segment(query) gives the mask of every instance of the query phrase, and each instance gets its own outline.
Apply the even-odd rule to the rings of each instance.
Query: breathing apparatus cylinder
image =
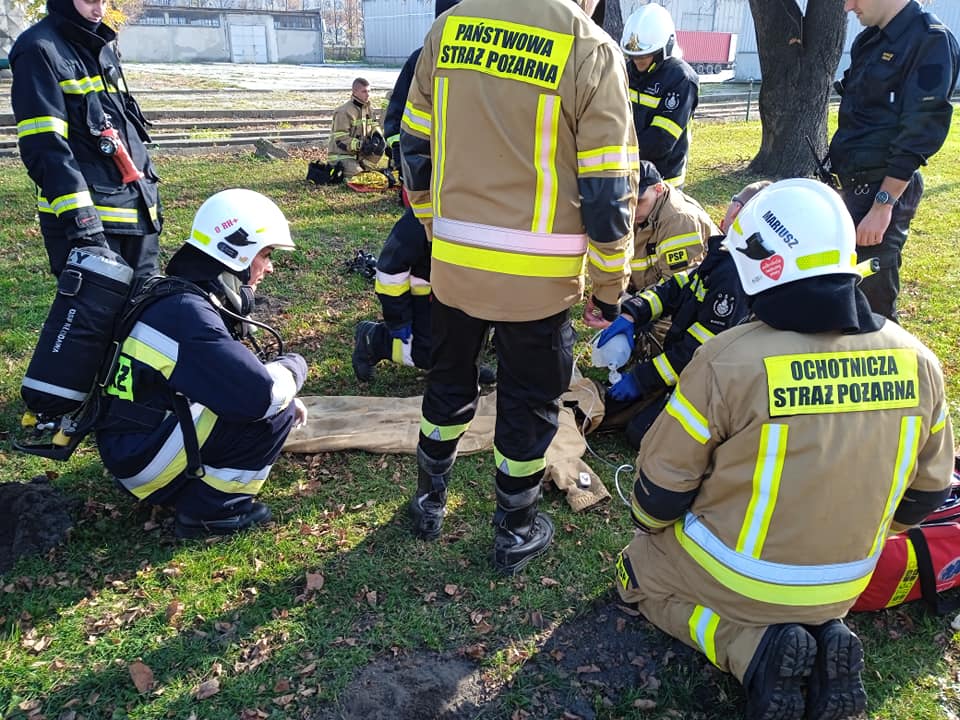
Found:
[[[134,273],[121,257],[109,249],[98,246],[73,248],[58,279],[57,293],[40,333],[40,337],[21,385],[21,397],[31,412],[49,419],[73,412],[83,404],[95,384],[109,346],[114,341],[113,330],[130,291]]]

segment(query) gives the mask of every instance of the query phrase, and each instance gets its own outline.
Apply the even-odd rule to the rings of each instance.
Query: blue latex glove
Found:
[[[641,398],[641,390],[632,372],[628,372],[623,375],[620,381],[616,383],[607,391],[607,395],[615,400],[623,402],[633,401]]]
[[[619,334],[623,335],[627,338],[630,349],[633,350],[634,346],[634,338],[635,324],[631,319],[624,315],[620,315],[605,329],[600,334],[597,344],[598,347],[602,347],[614,337]]]
[[[407,343],[412,338],[412,327],[409,323],[398,328],[390,330],[390,337],[396,339],[400,339],[403,343]]]

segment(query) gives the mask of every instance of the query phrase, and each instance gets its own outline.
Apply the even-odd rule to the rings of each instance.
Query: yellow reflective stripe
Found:
[[[676,282],[681,288],[685,287],[690,281],[690,274],[686,270],[682,270],[675,273],[671,276],[674,282]],[[695,282],[699,282],[699,277],[695,275]]]
[[[204,465],[204,475],[202,479],[203,483],[221,492],[232,494],[242,494],[255,495],[259,493],[269,474],[272,464],[258,470],[246,470],[226,468],[217,468]]]
[[[922,423],[920,416],[906,416],[901,419],[901,425],[893,476],[890,489],[881,522],[871,550],[871,554],[880,552],[894,514],[913,475],[919,447],[920,434]]]
[[[395,143],[399,142],[400,137],[399,133],[386,138],[386,142],[387,146],[391,146]]]
[[[350,133],[347,131],[336,131],[331,133],[331,138],[335,140],[345,137],[349,137]]]
[[[419,110],[413,106],[411,102],[407,100],[401,124],[407,129],[429,137],[431,134],[432,122],[430,114]]]
[[[656,248],[658,255],[662,255],[671,250],[693,246],[702,246],[703,242],[700,234],[696,232],[690,232],[668,237],[658,244]]]
[[[423,203],[415,203],[411,202],[410,206],[416,218],[420,219],[433,217],[432,202],[428,201]]]
[[[167,463],[147,482],[141,484],[141,478],[154,474],[150,464],[143,472],[132,478],[120,479],[121,483],[140,500],[144,499],[173,480],[186,469],[187,463],[186,452],[183,446],[182,428],[178,425],[154,459],[165,460],[168,453],[177,448],[180,448]],[[208,409],[204,407],[199,417],[194,420],[198,443],[201,448],[208,438],[217,420],[217,415]]]
[[[391,361],[397,364],[408,366],[413,366],[412,353],[412,341],[405,342],[399,338],[393,338],[391,345]]]
[[[434,122],[432,143],[433,157],[433,180],[431,189],[433,209],[433,214],[438,217],[442,215],[440,199],[445,166],[446,132],[446,123],[449,79],[444,77],[435,77],[434,82],[434,102],[433,106]]]
[[[148,214],[151,220],[156,221],[159,217],[158,209],[156,203],[148,208]]]
[[[636,257],[631,261],[630,266],[633,271],[643,271],[650,268],[656,263],[656,256],[644,256],[638,258]]]
[[[613,272],[621,272],[625,269],[626,263],[626,255],[624,250],[620,250],[612,254],[603,253],[591,240],[588,245],[588,250],[587,254],[590,263],[604,271]]]
[[[630,98],[633,103],[644,106],[645,107],[654,108],[658,107],[661,98],[631,89],[630,92]]]
[[[685,171],[681,175],[674,177],[664,179],[664,182],[672,187],[678,187],[684,184],[685,178]]]
[[[647,302],[651,309],[651,321],[659,319],[663,311],[663,305],[656,293],[651,290],[647,290],[642,292],[639,297]]]
[[[158,349],[151,346],[142,341],[129,336],[123,343],[122,352],[126,355],[150,367],[160,373],[165,379],[169,379],[176,366],[176,358],[166,355]]]
[[[94,207],[98,212],[102,222],[127,223],[138,223],[138,212],[134,207],[133,209],[95,205]]]
[[[60,81],[59,84],[64,94],[76,94],[80,95],[95,92],[104,91],[104,84],[100,75],[90,77],[84,77],[77,79],[71,79]]]
[[[635,494],[631,497],[631,510],[634,517],[645,526],[652,529],[658,529],[667,527],[673,524],[677,520],[661,520],[646,513],[641,507]]]
[[[433,440],[442,441],[448,441],[457,439],[466,432],[469,427],[469,423],[447,426],[440,426],[429,422],[425,417],[421,416],[420,427],[420,432],[426,437]]]
[[[543,277],[566,278],[577,277],[582,273],[585,256],[555,256],[522,254],[456,244],[435,236],[432,242],[432,259],[463,267],[495,273],[532,277]]]
[[[411,295],[416,296],[428,296],[432,291],[432,287],[429,283],[421,284],[417,284],[411,283],[411,289],[410,287]]]
[[[546,465],[545,457],[536,458],[531,460],[524,461],[512,460],[503,455],[495,445],[494,447],[494,456],[497,469],[502,472],[511,477],[526,477],[532,475],[545,469]]]
[[[676,419],[691,437],[699,443],[704,444],[709,440],[710,434],[707,420],[690,402],[682,393],[678,385],[672,395],[666,407],[667,413]]]
[[[830,250],[796,257],[795,261],[798,269],[803,270],[810,270],[823,267],[840,265],[840,250]]]
[[[715,336],[715,334],[700,323],[697,322],[688,328],[687,332],[691,335],[701,344],[705,343],[706,341]]]
[[[410,283],[408,277],[403,283],[385,283],[378,277],[375,281],[375,291],[376,293],[393,297],[398,297],[411,291]]]
[[[818,606],[851,601],[861,594],[869,582],[872,573],[868,572],[861,577],[852,580],[818,585],[788,585],[769,582],[745,576],[728,567],[712,556],[687,535],[684,529],[684,523],[679,522],[674,524],[676,538],[683,549],[708,573],[721,584],[744,597],[771,604],[801,607]]]
[[[946,417],[945,407],[942,407],[939,415],[937,419],[932,426],[930,430],[931,434],[935,434],[941,431],[945,428],[947,416]]]
[[[617,171],[629,171],[639,164],[638,150],[637,146],[607,146],[585,151],[577,152],[578,174],[583,175],[596,172]]]
[[[53,116],[38,116],[38,117],[26,119],[17,123],[17,139],[36,134],[51,132],[58,134],[65,138],[69,137],[69,128],[66,121]]]
[[[907,554],[905,568],[897,587],[885,607],[890,607],[901,604],[906,598],[916,583],[919,577],[917,562],[916,553],[912,540],[907,535],[903,535],[903,539],[906,546]]]
[[[688,622],[691,639],[697,644],[705,655],[713,664],[717,665],[715,637],[720,618],[713,610],[697,604]]]
[[[38,195],[38,203],[46,203],[51,209],[55,213],[59,216],[64,212],[94,205],[89,191],[81,191],[77,193],[67,194],[56,198],[48,202],[43,197]]]
[[[776,505],[785,457],[789,427],[784,424],[763,424],[753,478],[753,489],[735,550],[758,559],[761,555],[768,531],[771,518]]]
[[[536,116],[533,163],[536,173],[536,186],[531,232],[552,233],[558,194],[558,182],[556,166],[556,158],[561,101],[559,97],[542,93],[539,97]]]
[[[671,387],[677,384],[678,379],[678,375],[666,355],[666,353],[661,353],[653,358],[652,363],[666,386]]]
[[[673,121],[663,116],[655,116],[649,125],[652,127],[657,127],[663,129],[675,138],[679,138],[683,132],[683,128]]]

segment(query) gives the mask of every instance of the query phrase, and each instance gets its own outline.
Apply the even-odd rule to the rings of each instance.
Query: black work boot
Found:
[[[536,486],[513,493],[505,493],[500,487],[496,488],[497,505],[493,520],[495,528],[493,562],[494,568],[506,575],[515,575],[522,571],[530,560],[545,553],[551,544],[554,534],[554,528],[551,518],[547,515],[538,511],[537,506],[542,493],[539,482]]]
[[[374,337],[379,324],[372,321],[362,321],[355,327],[355,346],[352,356],[352,364],[357,379],[362,382],[368,382],[373,378],[375,365],[382,359],[376,352],[374,348]]]
[[[408,506],[413,519],[413,532],[416,537],[426,540],[436,540],[441,532],[446,502],[446,492],[455,455],[439,461],[429,457],[418,447],[418,487]]]
[[[480,385],[488,386],[497,384],[496,368],[481,363],[478,368],[478,381]]]
[[[816,658],[817,647],[813,636],[799,624],[783,624],[772,626],[767,630],[744,678],[744,687],[747,695],[746,720],[803,720],[805,707],[804,690]]]
[[[810,629],[816,640],[818,650],[815,664],[809,685],[806,719],[811,720],[839,720],[856,717],[866,709],[866,694],[860,674],[864,668],[864,658],[862,644],[858,637],[838,619]]]
[[[175,535],[180,538],[196,538],[211,535],[231,535],[251,527],[268,522],[272,519],[272,513],[267,505],[255,501],[251,505],[249,510],[230,517],[208,520],[193,518],[183,513],[177,512],[175,519]]]

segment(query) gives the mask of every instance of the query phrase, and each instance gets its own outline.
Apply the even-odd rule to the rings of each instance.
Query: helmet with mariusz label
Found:
[[[286,218],[274,202],[262,194],[246,189],[229,189],[217,193],[206,200],[196,213],[190,235],[187,242],[221,263],[231,271],[238,272],[246,270],[259,252],[268,247],[292,250],[294,245]]]
[[[842,274],[858,276],[854,224],[838,193],[822,183],[811,179],[790,179],[771,184],[747,202],[730,227],[725,243],[731,254],[746,294],[753,295],[790,282],[823,275]]]

